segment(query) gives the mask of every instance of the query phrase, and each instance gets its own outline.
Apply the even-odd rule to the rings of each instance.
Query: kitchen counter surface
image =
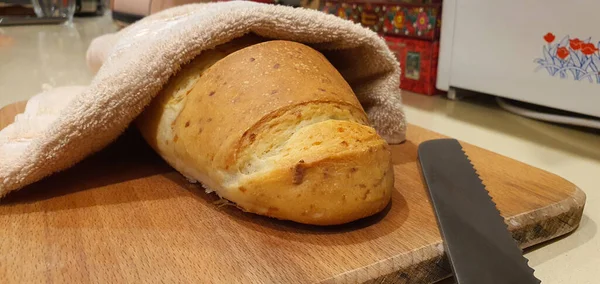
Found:
[[[87,85],[93,77],[86,64],[85,55],[90,42],[99,35],[116,31],[117,27],[112,21],[109,15],[104,17],[82,18],[75,18],[72,25],[37,25],[0,27],[0,106],[19,100],[23,100],[40,92],[54,87],[68,85]]]
[[[545,283],[597,283],[597,271],[600,266],[600,238],[597,232],[600,219],[600,187],[595,179],[600,172],[600,131],[581,130],[531,120],[505,112],[487,98],[478,97],[461,101],[450,101],[441,97],[428,97],[404,92],[403,96],[408,120],[412,123],[507,156],[559,175],[579,186],[587,195],[587,201],[580,227],[572,234],[550,243],[541,245],[529,250],[526,255],[539,278]],[[73,25],[53,25],[4,27],[0,28],[0,107],[13,102],[24,100],[44,90],[65,85],[87,85],[93,76],[85,64],[85,52],[91,40],[96,36],[117,30],[109,16],[95,18],[76,18]]]

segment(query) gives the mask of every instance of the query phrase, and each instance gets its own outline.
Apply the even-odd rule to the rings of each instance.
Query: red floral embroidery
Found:
[[[600,72],[597,71],[600,69],[600,42],[596,43],[591,37],[584,41],[577,38],[566,35],[561,39],[557,39],[554,34],[549,32],[542,37],[545,42],[542,48],[543,56],[533,60],[538,65],[535,70],[536,72],[545,68],[549,75],[565,79],[568,78],[577,81],[585,81],[600,84]]]
[[[551,34],[553,33],[548,33],[544,36],[544,40],[548,43],[550,43],[554,41],[555,39],[555,35]]]
[[[594,46],[593,44],[589,43],[583,43],[581,46],[581,50],[583,54],[587,55],[591,55],[595,53],[595,52],[599,50],[599,49]]]
[[[570,53],[566,47],[559,47],[557,50],[557,55],[559,58],[564,60],[565,58],[569,56]]]
[[[404,23],[405,19],[404,14],[403,12],[397,12],[396,16],[394,17],[393,24],[397,29],[401,29],[404,28]]]
[[[583,41],[582,41],[577,38],[571,40],[569,40],[570,44],[570,47],[574,50],[578,50],[580,49],[582,44],[583,44]]]
[[[418,16],[416,25],[419,30],[426,30],[428,27],[429,22],[429,18],[425,12],[421,12]]]

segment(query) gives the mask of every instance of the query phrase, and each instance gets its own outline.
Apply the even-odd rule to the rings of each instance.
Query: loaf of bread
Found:
[[[146,141],[173,167],[190,180],[201,182],[207,189],[232,202],[244,211],[307,224],[324,225],[342,224],[372,215],[383,210],[390,201],[394,178],[388,145],[368,123],[367,116],[349,85],[321,53],[301,43],[277,40],[268,41],[255,37],[247,36],[204,52],[182,68],[168,83],[139,118],[137,124]]]

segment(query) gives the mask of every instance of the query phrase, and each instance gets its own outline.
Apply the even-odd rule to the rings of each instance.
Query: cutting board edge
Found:
[[[427,245],[411,252],[412,258],[410,264],[401,260],[407,254],[401,254],[367,266],[357,268],[318,282],[327,284],[350,283],[397,283],[399,278],[406,282],[417,281],[414,283],[432,283],[448,278],[451,273],[443,247],[442,241]],[[572,232],[578,227],[582,217],[586,199],[586,195],[580,188],[569,182],[573,187],[573,193],[570,198],[567,198],[534,211],[526,212],[504,219],[513,236],[521,248],[526,248],[549,241]],[[534,218],[531,214],[544,216],[545,220],[538,221],[542,218]],[[410,273],[410,271],[428,270],[426,273]],[[520,225],[511,225],[511,222],[518,222]],[[417,278],[409,275],[418,275],[423,277]],[[414,256],[424,256],[418,259]]]
[[[24,100],[25,101],[20,101],[16,102],[0,107],[0,114],[1,114],[8,111],[14,113],[14,116],[9,116],[7,120],[4,116],[0,115],[0,130],[1,130],[13,122],[16,115],[17,115],[24,112],[26,105],[28,101]],[[14,109],[12,111],[8,110],[10,109]]]
[[[437,243],[426,245],[404,254],[399,254],[381,261],[365,266],[354,269],[317,282],[321,284],[369,283],[376,283],[380,284],[389,283],[397,283],[400,278],[403,282],[416,283],[431,283],[439,281],[451,276],[451,272],[444,252],[442,240]],[[410,262],[404,257],[411,254]],[[414,277],[415,274],[422,277]],[[418,259],[416,256],[422,256]]]
[[[578,228],[582,218],[586,200],[586,196],[585,192],[575,185],[569,182],[574,187],[571,196],[555,203],[543,207],[534,211],[526,212],[506,218],[506,222],[515,239],[519,244],[521,248],[527,248],[556,238],[572,232]]]

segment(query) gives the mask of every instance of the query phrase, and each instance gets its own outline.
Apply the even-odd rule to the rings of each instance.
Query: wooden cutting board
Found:
[[[108,283],[138,282],[213,283],[316,283],[424,283],[437,281],[450,275],[436,222],[417,162],[417,146],[423,141],[444,136],[410,125],[408,131],[408,139],[404,144],[392,146],[396,185],[391,204],[383,213],[348,225],[321,228],[280,221],[241,212],[237,208],[220,203],[214,194],[206,194],[200,186],[190,184],[149,149],[135,131],[131,130],[109,147],[72,168],[12,194],[0,201],[0,283],[29,283],[33,282],[80,283],[85,282]],[[462,143],[507,222],[516,240],[525,248],[570,232],[579,225],[585,201],[585,194],[573,184],[555,175],[471,145]],[[0,129],[11,122],[13,116],[23,110],[24,103],[0,109]]]

